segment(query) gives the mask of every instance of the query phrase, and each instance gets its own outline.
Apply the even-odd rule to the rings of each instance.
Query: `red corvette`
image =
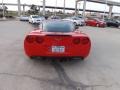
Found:
[[[82,33],[77,29],[75,29],[75,27],[73,23],[68,21],[59,20],[55,20],[53,21],[45,21],[40,25],[40,29],[38,30],[33,31],[28,34],[25,38],[24,43],[24,48],[25,52],[30,58],[37,57],[46,57],[65,58],[78,58],[83,59],[88,56],[88,55],[90,51],[91,46],[91,42],[89,38],[86,34]]]
[[[88,19],[85,21],[87,26],[91,26],[100,27],[105,27],[106,25],[107,24],[103,21],[96,18],[92,19],[94,18],[90,19]]]

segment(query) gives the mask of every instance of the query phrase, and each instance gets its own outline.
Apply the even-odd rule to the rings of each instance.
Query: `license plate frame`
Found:
[[[51,49],[52,53],[64,53],[65,51],[65,46],[52,46]]]

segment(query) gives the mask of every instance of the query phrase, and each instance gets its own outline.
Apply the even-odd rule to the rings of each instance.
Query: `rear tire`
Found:
[[[35,56],[30,56],[29,58],[32,60],[36,58]]]
[[[74,22],[74,25],[77,26],[77,24],[78,23]]]
[[[96,24],[97,27],[99,27],[99,24]]]
[[[117,27],[120,28],[120,25]]]
[[[29,25],[31,23],[29,20]]]
[[[88,23],[86,23],[86,26],[90,26],[90,24]]]
[[[81,57],[81,59],[83,62],[85,58],[83,57]]]

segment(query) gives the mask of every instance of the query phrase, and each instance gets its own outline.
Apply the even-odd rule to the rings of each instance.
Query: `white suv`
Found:
[[[75,25],[82,26],[85,24],[83,22],[80,18],[76,17],[69,17],[62,20],[67,20],[73,22]]]
[[[38,24],[45,20],[45,18],[37,15],[30,15],[29,19],[29,23],[35,24],[36,22]]]

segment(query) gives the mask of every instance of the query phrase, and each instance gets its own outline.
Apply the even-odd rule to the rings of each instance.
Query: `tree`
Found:
[[[7,14],[8,13],[8,9],[7,11],[8,7],[4,5],[3,6],[4,14]]]
[[[32,4],[30,7],[30,11],[29,9],[28,12],[30,14],[38,14],[39,10],[39,7],[36,5]]]

